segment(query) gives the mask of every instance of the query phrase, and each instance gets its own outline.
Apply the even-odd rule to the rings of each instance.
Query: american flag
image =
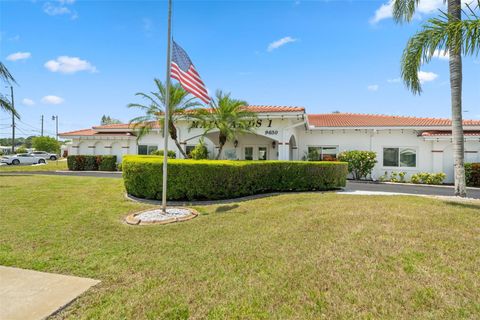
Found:
[[[205,85],[201,79],[192,62],[185,51],[173,40],[172,52],[171,73],[171,77],[179,81],[183,88],[207,104],[210,102],[210,98],[208,95]]]

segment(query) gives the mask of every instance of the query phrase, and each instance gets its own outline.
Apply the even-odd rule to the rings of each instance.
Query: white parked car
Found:
[[[7,156],[2,156],[0,159],[0,163],[5,163],[9,165],[30,164],[42,164],[46,163],[46,159],[42,157],[38,157],[33,155],[24,153],[25,154],[19,154]]]
[[[42,158],[54,161],[58,159],[58,155],[54,153],[50,153],[43,151],[34,151],[30,153],[30,154],[37,157],[42,157]]]

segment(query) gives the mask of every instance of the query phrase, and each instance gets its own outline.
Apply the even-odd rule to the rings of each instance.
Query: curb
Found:
[[[356,183],[366,184],[387,185],[401,185],[406,186],[425,187],[444,188],[449,189],[447,188],[452,188],[455,186],[451,185],[439,185],[419,184],[410,183],[394,182],[388,182],[372,181],[352,180],[347,180],[347,182]],[[467,190],[480,190],[480,188],[474,187],[466,187]]]

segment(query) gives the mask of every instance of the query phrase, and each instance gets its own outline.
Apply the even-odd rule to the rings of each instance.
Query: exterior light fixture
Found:
[[[234,147],[237,148],[238,144],[238,140],[234,140]]]
[[[276,141],[274,141],[276,140],[272,141],[272,148],[275,149],[276,147]]]

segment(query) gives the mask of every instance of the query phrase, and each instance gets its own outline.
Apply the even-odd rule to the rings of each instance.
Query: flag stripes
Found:
[[[186,52],[173,40],[172,54],[171,69],[171,77],[179,81],[182,87],[188,92],[192,94],[207,104],[211,101],[204,83],[203,82]]]

